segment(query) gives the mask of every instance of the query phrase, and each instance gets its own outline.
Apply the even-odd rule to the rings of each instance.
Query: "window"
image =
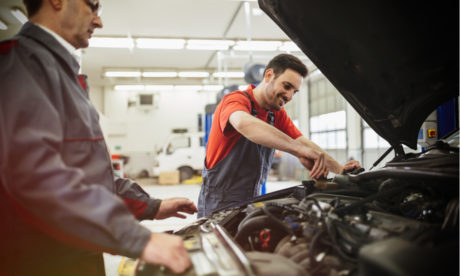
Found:
[[[311,140],[318,144],[322,149],[346,149],[347,145],[346,138],[346,122],[345,101],[335,88],[324,76],[321,75],[311,80],[309,84],[310,96],[309,111],[310,109],[310,136]]]
[[[363,127],[363,148],[366,149],[386,149],[390,147],[390,144],[376,133],[373,129],[369,127],[369,125],[363,120],[362,119]]]
[[[168,145],[167,148],[167,153],[168,155],[173,153],[176,149],[181,148],[188,148],[191,146],[190,137],[177,137],[173,139],[172,139]]]
[[[376,160],[390,147],[389,143],[381,137],[362,119],[362,145],[363,149],[362,162],[362,166],[367,169],[371,168]],[[394,152],[392,152],[386,156],[376,167],[381,167],[385,165],[385,163],[389,161],[394,158]]]
[[[344,110],[341,111],[333,112],[311,117],[310,120],[310,128],[311,140],[318,144],[321,148],[326,149],[346,149],[346,114]]]

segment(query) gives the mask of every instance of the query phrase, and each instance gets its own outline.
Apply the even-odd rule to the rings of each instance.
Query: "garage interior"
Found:
[[[164,1],[138,0],[134,1],[106,0],[101,2],[103,7],[102,19],[104,27],[95,31],[88,47],[79,52],[82,73],[88,76],[91,101],[98,111],[104,136],[114,163],[114,170],[121,176],[135,179],[152,197],[163,198],[180,196],[187,197],[197,203],[202,180],[199,167],[203,162],[206,139],[213,110],[220,99],[230,91],[247,89],[248,82],[260,81],[260,71],[272,57],[280,53],[290,53],[302,60],[309,70],[309,74],[292,101],[285,106],[285,110],[303,134],[324,149],[341,164],[353,159],[359,161],[364,169],[384,166],[386,162],[394,158],[394,153],[389,154],[378,164],[373,163],[390,148],[390,144],[377,134],[360,116],[316,66],[284,32],[260,8],[257,1],[229,0],[174,0]],[[291,187],[310,179],[308,172],[295,157],[287,153],[280,153],[266,183],[264,193],[268,193]],[[26,11],[21,0],[2,0],[0,4],[0,41],[16,34],[26,19],[20,16]],[[143,225],[154,231],[178,230],[196,220],[196,215],[190,215],[185,219],[172,219],[157,221],[143,221]],[[123,257],[104,254],[106,275],[119,275],[118,267]],[[201,151],[200,158],[193,164],[182,164],[180,168],[172,163],[187,157],[178,154],[187,148],[192,152]],[[422,130],[437,128],[437,109],[422,124]],[[404,147],[405,152],[418,152],[432,143],[428,138],[419,142],[416,150]],[[198,138],[197,143],[191,141],[195,134]],[[458,110],[458,97],[453,103]]]

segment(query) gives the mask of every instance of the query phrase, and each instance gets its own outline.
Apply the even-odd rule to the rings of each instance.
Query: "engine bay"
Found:
[[[406,155],[402,158],[396,158],[382,168],[366,172],[359,170],[353,174],[337,175],[331,179],[303,181],[301,185],[258,197],[200,219],[174,233],[182,237],[194,266],[183,275],[436,275],[458,275],[459,245],[458,231],[459,203],[458,166],[458,149],[445,143],[439,144],[421,153]],[[132,259],[131,267],[135,267],[135,274],[126,273],[121,275],[168,275],[173,274],[163,267],[152,266]],[[119,266],[130,266],[128,261]]]

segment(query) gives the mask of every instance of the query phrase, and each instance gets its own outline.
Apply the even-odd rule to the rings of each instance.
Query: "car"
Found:
[[[195,174],[201,174],[204,164],[205,151],[203,139],[204,137],[204,133],[198,133],[180,132],[178,133],[173,133],[169,135],[165,144],[157,153],[157,161],[154,166],[153,171],[153,176],[158,176],[163,172],[179,171],[180,182],[191,178]]]
[[[420,127],[429,114],[446,101],[459,98],[459,54],[458,1],[436,2],[402,1],[365,1],[259,0],[259,5],[304,52],[372,128],[391,145],[394,158],[381,167],[365,171],[361,170],[324,180],[305,180],[297,186],[267,194],[218,210],[211,215],[200,219],[174,233],[183,237],[194,265],[184,275],[459,275],[459,138],[458,129],[417,153],[405,151],[403,145],[416,150]],[[133,260],[136,264],[136,275],[168,275],[168,270]]]

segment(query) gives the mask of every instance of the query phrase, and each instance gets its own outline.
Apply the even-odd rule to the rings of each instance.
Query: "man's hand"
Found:
[[[339,173],[343,174],[349,172],[350,172],[356,169],[361,168],[361,167],[360,163],[356,160],[350,160],[343,166],[341,172]]]
[[[175,273],[183,273],[191,264],[189,256],[187,251],[183,245],[182,239],[178,236],[162,233],[152,233],[150,239],[147,244],[143,251],[141,256],[141,260],[151,264],[163,265],[167,267]]]
[[[307,157],[299,157],[299,159],[302,165],[309,170],[310,170],[310,177],[313,178],[317,179],[323,177],[327,177],[329,171],[326,165],[326,162],[323,153],[319,152],[309,149],[307,155]]]
[[[155,219],[163,219],[171,217],[186,218],[186,216],[179,212],[183,212],[189,214],[193,214],[198,211],[196,206],[193,202],[186,198],[171,198],[167,199],[163,199],[157,212]]]

